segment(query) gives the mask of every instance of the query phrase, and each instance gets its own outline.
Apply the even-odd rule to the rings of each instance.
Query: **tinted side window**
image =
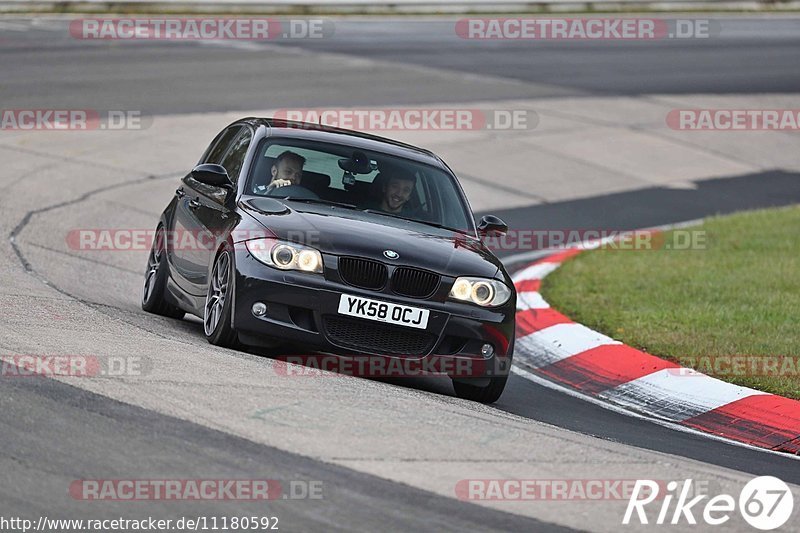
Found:
[[[233,142],[230,149],[220,164],[227,170],[229,176],[233,182],[236,182],[244,162],[245,157],[252,138],[252,134],[246,126]]]
[[[221,164],[220,162],[230,146],[232,142],[242,128],[241,126],[235,126],[224,131],[208,154],[204,162],[205,163]]]

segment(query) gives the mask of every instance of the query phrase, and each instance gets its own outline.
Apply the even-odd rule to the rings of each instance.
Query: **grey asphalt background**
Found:
[[[327,18],[334,26],[333,36],[320,39],[276,39],[268,42],[292,50],[334,53],[462,73],[465,77],[459,82],[431,75],[409,78],[387,68],[345,76],[335,63],[311,68],[301,54],[284,56],[257,49],[250,42],[182,43],[83,41],[71,38],[63,22],[44,19],[35,24],[8,22],[2,34],[3,107],[8,108],[42,106],[137,109],[147,113],[176,113],[296,107],[300,105],[374,105],[455,102],[580,95],[633,95],[707,93],[720,94],[792,93],[800,86],[800,19],[789,17],[727,17],[712,17],[720,25],[719,35],[706,39],[683,39],[640,42],[602,41],[477,41],[458,38],[454,30],[455,18],[432,20],[366,18],[358,20]]]
[[[99,519],[156,517],[162,519],[209,517],[278,517],[279,530],[378,531],[391,519],[393,528],[418,530],[537,531],[570,531],[529,518],[482,508],[333,465],[312,461],[297,455],[121,403],[48,379],[35,377],[27,379],[0,379],[1,410],[3,483],[0,493],[3,503],[3,515],[60,518],[65,507],[72,513]],[[321,499],[281,499],[251,502],[119,502],[74,501],[70,504],[61,503],[70,484],[77,479],[129,479],[133,471],[137,478],[164,479],[267,479],[280,481],[283,495],[291,495],[291,482],[305,482],[321,488]]]
[[[732,19],[719,39],[676,43],[466,43],[446,33],[452,23],[385,20],[337,22],[336,36],[326,42],[298,41],[265,45],[216,44],[88,43],[69,38],[60,20],[0,19],[0,99],[3,108],[70,107],[137,109],[153,115],[294,106],[387,105],[608,97],[718,93],[736,98],[768,93],[795,93],[800,85],[800,33],[797,18],[736,19]],[[319,456],[319,441],[294,449],[300,456],[266,445],[267,437],[244,440],[204,428],[201,417],[188,423],[181,408],[167,418],[157,406],[144,409],[50,380],[0,381],[5,500],[17,514],[115,512],[117,507],[80,507],[56,494],[68,480],[84,477],[118,477],[167,471],[181,477],[261,476],[324,479],[335,495],[327,502],[279,502],[275,510],[292,529],[307,530],[328,523],[337,528],[375,529],[388,514],[393,528],[463,529],[466,522],[477,528],[520,529],[555,527],[526,521],[519,508],[501,514],[405,485],[426,486],[392,474],[369,475],[353,460],[348,468],[306,458]],[[800,199],[796,172],[771,170],[723,177],[683,190],[657,186],[575,199],[535,201],[499,213],[517,227],[535,227],[542,222],[557,227],[638,227],[756,206],[795,203]],[[800,484],[800,462],[712,441],[613,413],[512,376],[506,395],[488,414],[503,418],[503,411],[584,434],[580,454],[596,453],[598,464],[620,443],[745,473],[774,475]],[[112,331],[85,331],[87,345],[119,344],[120,350],[147,350],[146,344],[136,345],[136,336],[176,337],[195,356],[210,354],[196,323],[156,320],[139,312],[129,287],[138,283],[137,260],[82,261],[45,249],[46,239],[26,246],[24,257],[36,274],[59,288],[67,310],[67,294],[117,326]],[[109,146],[88,136],[86,142],[70,141],[71,161],[48,158],[50,137],[32,138],[13,148],[38,159],[38,166],[26,167],[11,161],[2,172],[3,184],[16,186],[25,199],[6,196],[1,201],[7,233],[35,210],[112,184],[83,185],[78,164],[89,155],[100,162]],[[165,176],[147,189],[123,190],[94,206],[95,196],[28,218],[40,228],[86,224],[82,217],[99,222],[124,209],[143,211],[127,220],[154,221],[175,183]],[[416,407],[443,408],[439,399],[424,393],[452,394],[448,384],[423,380],[397,383],[354,385],[392,397],[414,396]],[[107,160],[109,175],[144,176],[152,166],[146,143],[136,143],[123,161]],[[22,337],[35,338],[36,324],[20,309],[18,318],[7,322],[0,349],[17,351]],[[6,307],[35,307],[23,295],[30,291],[27,284],[5,288]],[[587,475],[596,465],[571,469],[559,463],[563,477]],[[57,333],[46,329],[36,343],[45,349],[57,343]],[[3,263],[8,272],[20,270],[19,258],[9,255]],[[163,504],[146,509],[151,514],[184,511]],[[234,506],[199,510],[229,515],[245,508]],[[666,460],[620,447],[645,462]],[[160,162],[177,176],[186,162]],[[542,435],[531,441],[529,453],[538,454]],[[79,332],[86,319],[68,312]],[[491,183],[495,177],[476,172],[475,178]],[[401,460],[388,469],[407,468]],[[549,516],[539,508],[529,514]]]

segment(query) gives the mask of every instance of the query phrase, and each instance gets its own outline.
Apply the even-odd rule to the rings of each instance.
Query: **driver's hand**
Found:
[[[270,184],[271,187],[274,188],[280,187],[287,186],[291,185],[293,183],[289,180],[285,179],[276,179],[278,180],[273,180]]]

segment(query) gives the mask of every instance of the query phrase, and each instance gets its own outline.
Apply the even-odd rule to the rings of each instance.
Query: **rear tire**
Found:
[[[489,384],[485,386],[479,386],[471,384],[467,382],[453,380],[453,385],[456,395],[462,399],[488,404],[496,402],[502,394],[507,383],[508,376],[498,376],[489,378]]]
[[[158,226],[148,259],[142,294],[141,306],[144,311],[171,318],[182,319],[186,313],[181,309],[167,302],[165,298],[167,279],[169,275],[165,249],[164,227]]]
[[[229,247],[224,247],[215,259],[214,264],[208,286],[203,319],[205,336],[209,343],[223,347],[235,349],[240,346],[237,334],[232,325],[232,311],[235,287],[235,271],[233,263],[233,255]]]

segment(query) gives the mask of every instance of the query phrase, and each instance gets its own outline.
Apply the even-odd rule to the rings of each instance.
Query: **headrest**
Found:
[[[301,185],[319,194],[326,190],[330,185],[331,179],[329,175],[304,170]]]

